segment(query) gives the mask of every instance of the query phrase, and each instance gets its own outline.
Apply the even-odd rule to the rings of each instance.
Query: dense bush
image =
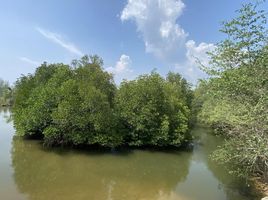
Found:
[[[135,80],[122,83],[116,97],[116,104],[120,119],[120,123],[125,127],[123,127],[127,132],[126,140],[132,145],[154,145],[165,146],[169,145],[180,146],[181,144],[189,139],[188,132],[188,128],[190,111],[187,105],[187,99],[182,91],[181,91],[184,79],[181,79],[179,75],[170,73],[168,77],[173,76],[178,78],[178,84],[174,81],[167,79],[166,81],[158,74],[154,72],[149,75],[144,75]]]
[[[15,88],[15,103],[13,111],[14,115],[14,122],[18,134],[24,136],[34,135],[38,134],[43,137],[45,145],[55,145],[62,144],[69,145],[92,144],[97,144],[111,146],[119,144],[122,139],[115,131],[116,121],[116,117],[114,116],[112,99],[115,94],[116,89],[111,75],[101,69],[101,60],[96,59],[90,61],[88,57],[84,57],[81,61],[76,61],[74,68],[61,64],[56,64],[48,65],[45,63],[38,68],[34,75],[24,76],[17,81]]]
[[[113,76],[102,69],[102,60],[96,56],[90,57],[86,56],[79,60],[73,61],[72,67],[62,64],[50,64],[44,63],[36,70],[35,74],[21,77],[16,83],[15,88],[15,101],[13,111],[14,122],[18,135],[25,136],[38,136],[44,139],[44,144],[49,146],[58,145],[91,145],[95,144],[110,147],[115,147],[121,145],[128,145],[141,146],[145,145],[164,146],[179,146],[183,143],[189,140],[189,126],[191,92],[190,87],[186,81],[177,74],[170,73],[165,81],[159,74],[154,72],[149,75],[144,75],[133,81],[124,81],[118,90],[113,82]]]
[[[196,98],[194,104],[199,111],[199,118],[203,121],[213,126],[220,133],[226,136],[226,142],[213,155],[214,159],[228,166],[231,172],[247,178],[258,177],[268,182],[268,97],[268,53],[267,40],[266,17],[263,11],[258,11],[257,6],[250,3],[242,6],[239,11],[239,16],[229,22],[225,22],[222,31],[228,35],[227,39],[219,43],[215,51],[211,53],[211,66],[204,69],[211,75],[211,78],[202,82],[195,92]]]

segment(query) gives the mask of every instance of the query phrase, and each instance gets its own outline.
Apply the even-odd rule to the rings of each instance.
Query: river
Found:
[[[10,115],[8,110],[2,110],[0,113],[0,200],[105,200],[251,200],[255,198],[249,195],[249,189],[244,180],[239,180],[229,175],[223,167],[218,166],[208,158],[211,153],[223,139],[213,136],[208,129],[200,127],[194,129],[193,133],[196,137],[193,150],[175,151],[133,150],[118,152],[88,151],[57,148],[53,149],[47,149],[43,147],[40,141],[34,140],[23,140],[14,136],[15,132],[12,121],[8,120]]]

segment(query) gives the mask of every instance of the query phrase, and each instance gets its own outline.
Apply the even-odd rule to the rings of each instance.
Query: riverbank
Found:
[[[257,194],[259,194],[263,197],[268,197],[268,183],[266,183],[258,179],[253,179],[252,182],[253,187]]]
[[[250,188],[250,192],[248,192],[254,195],[252,196],[256,196],[260,199],[264,197],[268,197],[268,183],[264,178],[257,175],[257,172],[255,178],[252,172],[247,178],[245,177],[244,177],[247,182],[248,185],[249,183]],[[221,131],[220,135],[215,129],[215,127],[212,127],[212,134],[223,139],[224,140],[228,140],[229,138],[225,136],[228,135],[228,134],[223,131]],[[232,170],[233,168],[232,163],[230,163],[227,168],[230,172],[234,172]],[[208,124],[204,124],[201,126],[208,127],[210,126]],[[216,147],[215,150],[221,148],[221,145],[220,145]],[[223,166],[227,166],[223,163],[219,163]],[[215,162],[215,159],[214,160]]]

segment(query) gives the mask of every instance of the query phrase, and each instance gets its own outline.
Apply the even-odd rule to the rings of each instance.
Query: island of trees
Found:
[[[161,77],[158,73],[154,72],[147,75],[143,75],[132,81],[123,81],[118,89],[113,80],[113,76],[102,69],[102,60],[96,56],[85,56],[80,60],[74,60],[72,66],[61,64],[42,64],[33,75],[23,76],[16,82],[15,103],[13,108],[14,120],[18,135],[23,136],[39,135],[43,138],[44,144],[49,146],[58,145],[99,145],[109,147],[115,147],[123,145],[136,146],[179,146],[190,140],[189,128],[190,112],[192,93],[189,83],[178,74],[169,73],[166,78]]]
[[[97,56],[85,56],[78,60],[74,60],[71,65],[44,63],[32,74],[19,78],[15,85],[12,94],[14,99],[13,112],[14,125],[19,136],[37,136],[43,139],[45,146],[66,145],[70,146],[95,145],[113,148],[121,146],[151,146],[164,147],[173,146],[178,147],[189,142],[192,138],[190,132],[192,126],[195,121],[204,123],[212,127],[217,135],[225,138],[224,144],[212,155],[212,159],[228,167],[230,172],[248,179],[254,178],[268,184],[268,50],[267,19],[264,11],[258,9],[258,4],[247,3],[238,12],[238,16],[230,21],[224,22],[221,31],[227,35],[226,39],[217,44],[215,50],[209,53],[211,61],[209,66],[200,66],[210,77],[200,81],[195,90],[180,74],[169,72],[165,78],[155,71],[130,81],[124,80],[118,88],[113,81],[113,75],[103,70],[103,60]],[[9,88],[7,84],[1,81],[0,88]],[[1,99],[6,95],[0,92]]]

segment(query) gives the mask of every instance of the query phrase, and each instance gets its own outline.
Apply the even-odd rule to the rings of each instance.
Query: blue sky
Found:
[[[97,54],[104,59],[104,68],[108,71],[114,73],[116,82],[119,83],[123,78],[131,79],[142,73],[147,73],[155,69],[164,76],[169,70],[180,73],[193,83],[199,78],[205,76],[198,69],[194,61],[194,57],[198,57],[205,65],[208,61],[205,52],[214,48],[215,43],[221,40],[223,36],[219,31],[221,21],[231,18],[235,15],[234,11],[239,8],[243,0],[204,0],[200,1],[192,0],[48,0],[44,1],[38,0],[13,0],[5,1],[1,0],[0,13],[0,77],[12,83],[22,74],[33,73],[37,66],[44,61],[51,63],[57,62],[70,63],[72,59],[78,58],[85,54]]]

